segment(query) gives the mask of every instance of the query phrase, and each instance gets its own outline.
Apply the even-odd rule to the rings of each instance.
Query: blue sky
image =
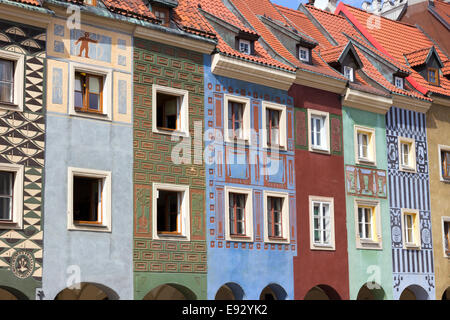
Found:
[[[271,0],[272,2],[277,4],[295,9],[297,9],[300,3],[306,3],[309,1],[307,0]],[[361,8],[361,4],[362,4],[364,0],[343,0],[344,3],[360,8]],[[368,0],[368,2],[372,2],[369,0]]]

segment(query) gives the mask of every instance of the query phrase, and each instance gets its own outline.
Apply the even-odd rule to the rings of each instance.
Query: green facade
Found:
[[[383,290],[370,290],[375,299],[392,299],[392,266],[390,220],[387,181],[387,160],[385,115],[343,106],[344,161],[346,170],[346,199],[349,266],[350,299],[356,299],[362,287],[369,282],[369,286],[375,283],[379,284]],[[357,213],[355,209],[355,199],[361,200],[378,201],[380,210],[381,232],[381,239],[382,245],[380,249],[362,249],[357,247],[355,216]],[[355,153],[355,125],[375,129],[376,166],[356,164]],[[375,170],[385,176],[386,180],[381,193],[367,191],[363,194],[355,194],[350,186],[354,184],[370,183],[367,175],[364,182],[352,180],[352,176],[347,173],[348,165],[363,169],[366,172]],[[364,187],[359,187],[361,191]]]
[[[203,154],[203,142],[199,145],[194,143],[194,123],[203,133],[204,101],[203,56],[200,54],[150,41],[135,38],[134,55],[134,169],[133,177],[134,187],[134,271],[135,299],[142,299],[153,289],[164,284],[170,285],[191,298],[206,299],[206,274],[207,270],[205,228],[205,171],[203,161],[194,160],[194,154]],[[189,127],[190,137],[185,140],[190,143],[191,157],[186,158],[188,163],[174,164],[171,157],[172,150],[180,141],[173,141],[170,135],[159,134],[152,131],[152,88],[153,84],[189,91]],[[152,234],[152,212],[152,183],[160,183],[189,186],[190,217],[190,241],[155,240]]]

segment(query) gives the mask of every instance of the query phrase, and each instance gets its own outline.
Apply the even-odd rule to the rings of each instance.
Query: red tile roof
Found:
[[[31,5],[38,6],[42,6],[41,2],[38,0],[13,0],[14,2],[18,2]]]
[[[448,24],[450,24],[450,4],[440,0],[434,0],[434,11]]]
[[[444,66],[441,70],[442,70],[443,75],[446,76],[450,75],[450,60],[448,60],[443,62]]]
[[[405,53],[404,55],[408,62],[411,67],[413,67],[421,65],[425,63],[431,48],[424,48],[409,53]]]
[[[413,52],[432,47],[433,45],[432,41],[415,26],[410,25],[385,18],[379,16],[379,26],[368,28],[366,23],[374,16],[369,13],[357,8],[341,3],[337,7],[336,12],[344,15],[351,21],[357,24],[361,32],[366,35],[371,43],[381,51],[392,57],[398,61],[405,61],[404,55]],[[418,73],[411,69],[412,73],[407,79],[416,89],[424,93],[429,92],[439,93],[443,95],[450,96],[450,81],[446,79],[441,79],[440,86],[431,85]],[[442,61],[448,60],[446,55],[437,47],[436,51]]]
[[[149,8],[146,5],[143,0],[101,0],[104,4],[110,11],[121,14],[125,16],[136,18],[140,18],[146,20],[155,21],[156,18]]]

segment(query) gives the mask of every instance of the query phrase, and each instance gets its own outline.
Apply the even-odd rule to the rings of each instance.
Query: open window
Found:
[[[96,231],[102,231],[111,232],[111,173],[107,171],[103,171],[87,169],[75,168],[69,167],[68,188],[68,212],[69,216],[68,227],[71,230]]]
[[[226,187],[225,195],[226,199],[225,198],[226,235],[226,239],[234,241],[253,241],[253,224],[252,201],[252,190],[250,189]]]
[[[402,219],[403,240],[404,248],[409,249],[420,249],[420,225],[419,212],[416,210],[406,209],[402,209],[401,213]]]
[[[183,136],[189,136],[188,94],[188,91],[156,85],[153,85],[153,100],[152,104],[153,124],[153,132],[172,135],[173,134]]]
[[[189,186],[181,185],[165,184],[153,183],[153,207],[152,211],[154,224],[153,225],[153,239],[178,240],[189,240],[190,234],[190,223]]]
[[[85,72],[75,72],[75,88],[74,92],[75,102],[74,107],[77,112],[90,112],[99,114],[103,114],[103,87],[104,77],[99,75],[89,74]]]
[[[410,138],[400,137],[398,141],[399,155],[399,170],[403,171],[412,172],[416,172],[416,165],[415,144],[415,140]]]
[[[23,166],[11,164],[0,164],[0,229],[22,229],[23,225],[23,195],[24,171]]]
[[[0,108],[19,111],[23,111],[23,101],[24,79],[24,56],[14,52],[6,52],[0,50]]]
[[[355,140],[355,159],[357,164],[376,165],[376,152],[375,133],[375,129],[372,128],[355,125],[354,129],[355,133],[354,142]]]
[[[287,149],[287,117],[286,106],[278,104],[263,102],[262,118],[263,134],[263,147],[268,148],[272,148]]]

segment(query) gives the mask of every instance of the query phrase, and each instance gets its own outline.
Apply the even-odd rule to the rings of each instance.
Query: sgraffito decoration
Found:
[[[387,178],[385,170],[366,168],[346,165],[346,186],[348,195],[382,198],[387,198]]]
[[[25,24],[16,25],[10,22],[0,21],[0,49],[25,55],[24,93],[24,106],[23,111],[0,110],[0,163],[19,164],[24,166],[23,223],[23,230],[16,230],[0,229],[0,271],[6,270],[13,273],[17,278],[24,279],[31,277],[40,282],[42,278],[42,244],[43,240],[42,221],[42,197],[45,135],[45,118],[43,92],[44,84],[44,67],[46,55],[46,30],[24,25]]]
[[[393,289],[394,299],[398,299],[404,289],[410,285],[419,285],[426,290],[431,299],[434,299],[434,281],[433,248],[431,233],[431,222],[429,176],[426,137],[426,118],[425,114],[393,107],[386,115],[386,135],[388,159],[388,176],[392,246],[393,268]],[[420,223],[419,227],[420,241],[420,249],[404,249],[401,215],[401,209],[413,209],[419,211]],[[402,137],[414,139],[416,148],[416,172],[399,171],[398,137]]]

